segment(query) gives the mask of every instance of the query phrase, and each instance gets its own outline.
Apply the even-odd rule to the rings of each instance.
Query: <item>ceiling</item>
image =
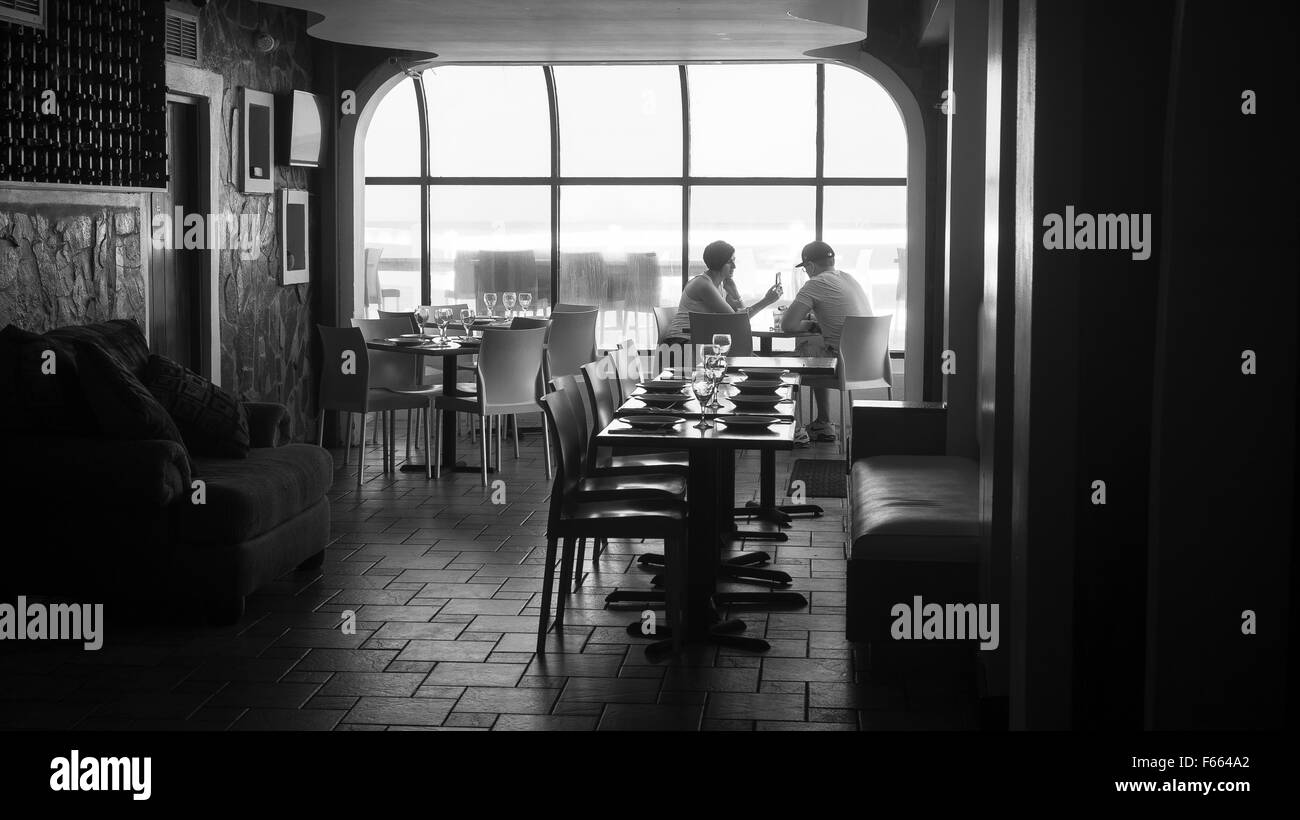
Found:
[[[512,62],[535,63],[637,61],[791,60],[805,58],[810,51],[861,41],[866,37],[867,0],[364,0],[273,0],[275,4],[311,12],[310,35],[329,41],[437,54],[440,62]]]

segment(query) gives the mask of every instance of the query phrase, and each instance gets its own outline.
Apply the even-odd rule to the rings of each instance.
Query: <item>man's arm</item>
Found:
[[[805,321],[811,309],[809,305],[802,302],[797,298],[790,304],[783,313],[781,327],[782,331],[790,333],[804,331],[810,329]]]

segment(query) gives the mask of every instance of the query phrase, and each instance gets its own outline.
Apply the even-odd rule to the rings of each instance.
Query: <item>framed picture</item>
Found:
[[[273,95],[247,88],[242,88],[242,139],[241,164],[239,176],[241,191],[245,193],[274,193],[274,126],[275,104]]]
[[[281,285],[304,284],[310,282],[309,233],[309,193],[303,190],[280,189],[279,195],[281,263]]]

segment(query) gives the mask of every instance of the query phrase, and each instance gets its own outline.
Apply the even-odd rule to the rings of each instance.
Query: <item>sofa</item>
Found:
[[[979,464],[971,459],[946,455],[946,404],[856,400],[852,410],[852,439],[846,453],[849,476],[850,537],[847,542],[846,632],[849,641],[868,642],[889,639],[894,616],[890,613],[895,604],[912,602],[918,594],[927,603],[973,603],[979,601]]]
[[[142,330],[131,320],[115,320],[33,334],[12,326],[0,331],[0,433],[5,464],[0,479],[9,542],[0,557],[0,592],[93,597],[88,600],[194,611],[216,624],[229,624],[243,617],[245,596],[289,570],[319,566],[330,536],[329,491],[333,468],[330,453],[314,445],[289,443],[288,409],[276,403],[242,402],[199,376],[150,353]],[[168,409],[157,398],[160,369],[178,376],[190,392]],[[208,436],[194,414],[210,413],[229,426],[225,438]],[[197,405],[194,394],[212,399],[213,407]]]

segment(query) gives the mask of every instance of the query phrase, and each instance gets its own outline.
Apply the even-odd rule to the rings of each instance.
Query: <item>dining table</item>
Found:
[[[776,489],[776,455],[774,451],[764,450],[760,452],[760,488],[758,501],[735,509],[735,514],[746,514],[782,528],[790,526],[792,515],[820,515],[825,511],[817,504],[778,505]],[[754,356],[750,357],[728,357],[726,369],[727,373],[739,373],[748,368],[775,368],[800,377],[836,377],[839,359],[828,357],[776,356]],[[740,533],[753,540],[786,541],[788,537],[779,528],[776,532],[756,531]],[[663,374],[668,377],[690,378],[690,372],[687,368],[673,367],[664,369]]]
[[[774,453],[793,449],[794,418],[774,413],[766,424],[740,426],[728,422],[728,416],[741,415],[733,408],[724,407],[716,414],[686,402],[670,413],[682,420],[650,429],[640,429],[626,420],[629,409],[639,415],[656,415],[639,406],[628,407],[628,400],[610,423],[597,433],[594,443],[600,446],[650,448],[660,450],[685,450],[688,456],[686,579],[684,624],[656,626],[653,636],[658,639],[645,649],[650,658],[671,650],[673,629],[684,629],[684,642],[727,646],[753,651],[767,651],[771,645],[764,639],[741,635],[747,626],[739,619],[721,619],[718,606],[740,603],[758,603],[779,592],[756,596],[743,593],[718,593],[717,584],[720,554],[731,532],[735,487],[735,452],[742,449]],[[628,634],[642,636],[643,622],[639,620],[628,625]],[[710,426],[701,430],[702,421]]]
[[[509,320],[488,320],[484,317],[470,325],[470,335],[447,337],[445,345],[438,342],[439,337],[431,336],[428,342],[415,344],[403,339],[367,339],[367,349],[371,350],[442,359],[443,395],[455,395],[459,368],[456,364],[460,357],[478,355],[482,338],[471,334],[490,328],[509,328]],[[442,461],[444,468],[458,472],[481,473],[481,465],[468,465],[457,461],[456,450],[457,427],[455,413],[444,413],[441,435]],[[427,472],[427,465],[408,462],[400,467],[401,472]],[[494,468],[489,464],[488,473],[495,472]],[[431,454],[426,453],[426,458],[431,458]]]

